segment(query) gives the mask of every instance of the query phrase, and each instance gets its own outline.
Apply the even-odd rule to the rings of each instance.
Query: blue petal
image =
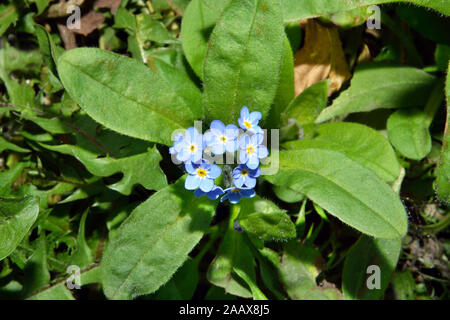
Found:
[[[249,118],[251,122],[253,125],[257,125],[259,121],[262,117],[262,114],[260,112],[256,111],[250,113]]]
[[[212,131],[208,130],[203,136],[204,145],[209,146],[215,142],[216,137]]]
[[[264,132],[262,128],[257,125],[253,125],[251,129],[248,129],[248,131],[253,133],[255,134],[262,135],[260,136],[264,137]]]
[[[241,194],[243,197],[250,198],[254,197],[256,194],[254,190],[252,189],[242,189],[241,192]]]
[[[264,139],[264,130],[263,132],[261,128],[261,133],[257,134],[255,134],[256,138],[257,136],[256,143],[259,145],[263,143]]]
[[[236,152],[236,151],[238,148],[238,144],[236,140],[231,140],[233,141],[228,141],[225,146],[226,151],[232,153]]]
[[[220,155],[224,153],[226,149],[225,145],[220,143],[215,143],[212,147],[212,152],[217,155]]]
[[[208,177],[212,179],[215,179],[219,177],[221,173],[221,168],[218,166],[213,164],[211,165],[210,165]]]
[[[236,178],[241,175],[241,173],[243,165],[239,165],[239,166],[234,168],[232,172],[233,177],[237,177]]]
[[[199,151],[196,151],[193,155],[192,153],[191,160],[192,162],[196,164],[200,164],[202,161],[202,157],[203,153],[200,149]]]
[[[240,112],[240,115],[242,119],[247,119],[249,116],[249,111],[247,107],[248,106],[243,106]]]
[[[250,138],[250,143],[255,146],[259,145],[262,141],[260,143],[259,139],[260,140],[258,137],[260,136],[256,134],[253,134]]]
[[[230,203],[234,204],[238,203],[241,199],[241,194],[237,192],[233,192],[231,191],[229,195],[229,199]]]
[[[234,178],[234,183],[236,187],[241,188],[243,186],[244,182],[244,176],[243,178],[240,174],[240,176],[236,178]]]
[[[220,195],[224,194],[224,193],[223,189],[217,186],[215,186],[212,191],[211,191],[206,195],[212,200],[216,200]]]
[[[266,158],[269,154],[267,147],[263,146],[265,145],[260,145],[258,148],[257,153],[259,158]]]
[[[185,183],[185,188],[188,190],[194,190],[198,188],[201,182],[201,180],[198,176],[194,175],[190,175],[186,178]]]
[[[239,145],[241,149],[245,149],[250,141],[250,137],[249,136],[245,134],[246,135],[242,135],[239,139]]]
[[[254,178],[258,178],[261,174],[261,170],[259,167],[255,170],[256,169],[250,170],[249,175]]]
[[[211,129],[215,129],[215,130],[220,132],[220,133],[224,131],[225,129],[225,125],[219,120],[216,120],[212,121],[211,125]]]
[[[245,184],[247,188],[254,188],[256,185],[256,180],[255,178],[247,177],[245,180]]]
[[[183,149],[186,148],[187,144],[188,145],[184,140],[174,145],[175,150],[178,152],[179,152]]]
[[[189,160],[191,155],[189,151],[184,148],[178,152],[176,156],[177,160],[184,162],[188,160]]]
[[[238,120],[239,127],[245,130],[249,129],[244,125],[243,120],[244,119],[240,118]]]
[[[225,131],[227,138],[230,139],[237,138],[237,137],[239,134],[239,130],[235,125],[231,124],[229,125],[227,125]]]
[[[197,130],[193,127],[190,127],[187,129],[186,130],[184,142],[188,144],[191,144],[194,140],[196,136],[198,134]]]
[[[243,164],[247,163],[248,159],[248,156],[246,152],[242,150],[239,153],[239,159],[241,164]]]
[[[202,178],[200,184],[200,189],[205,192],[208,192],[212,190],[214,186],[214,181],[212,179],[204,178]]]
[[[196,166],[191,163],[186,163],[185,165],[185,169],[188,173],[193,174],[195,174],[196,168],[198,166]]]
[[[248,157],[248,161],[246,163],[249,169],[257,169],[257,168],[259,165],[259,160],[255,153],[255,156],[252,156]]]
[[[200,189],[196,189],[194,192],[194,194],[196,197],[200,197],[206,194]]]

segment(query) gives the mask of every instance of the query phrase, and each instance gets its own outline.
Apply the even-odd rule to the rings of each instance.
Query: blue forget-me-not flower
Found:
[[[269,153],[267,147],[261,144],[264,138],[263,135],[258,134],[254,134],[250,136],[246,135],[242,135],[239,139],[240,151],[239,155],[241,164],[246,164],[249,169],[255,169],[259,166],[260,160],[267,157]]]
[[[209,131],[205,133],[204,138],[207,146],[212,147],[212,152],[218,155],[222,154],[226,152],[235,152],[238,146],[237,142],[237,138],[239,134],[239,130],[236,126],[232,124],[225,126],[220,120],[215,120],[211,122],[211,127]]]
[[[216,200],[220,197],[222,202],[228,199],[230,203],[236,204],[243,198],[251,198],[256,195],[255,190],[257,179],[261,174],[261,169],[259,168],[260,160],[267,157],[269,153],[267,147],[262,144],[264,140],[264,132],[259,125],[262,115],[259,111],[249,112],[248,108],[244,106],[241,110],[238,124],[246,132],[239,137],[240,133],[238,127],[232,124],[226,125],[218,120],[212,121],[210,128],[203,136],[193,127],[188,128],[184,134],[177,134],[173,145],[168,152],[184,163],[184,167],[188,174],[185,183],[185,189],[193,190],[196,197],[206,196],[212,200]],[[215,184],[215,180],[221,176],[223,170],[218,165],[211,163],[203,158],[203,152],[207,146],[216,155],[238,152],[240,164],[233,169],[228,164],[223,168],[225,189]]]
[[[203,135],[198,132],[196,128],[190,126],[186,131],[183,137],[175,141],[174,148],[175,149],[171,151],[176,153],[177,160],[187,163],[191,162],[194,163],[200,163],[202,159],[204,146]]]
[[[252,133],[256,133],[258,134],[262,133],[262,130],[258,124],[262,116],[260,112],[256,111],[250,113],[247,107],[245,105],[241,110],[240,114],[240,118],[238,120],[239,125],[242,129],[247,130]]]
[[[233,178],[235,186],[239,188],[254,188],[256,185],[256,178],[258,178],[261,174],[261,170],[260,168],[252,169],[248,168],[245,164],[241,164],[233,170]]]
[[[204,195],[207,195],[209,199],[213,200],[217,200],[224,192],[222,188],[218,186],[215,185],[211,191],[207,192],[202,191],[200,188],[195,190],[194,193],[196,197],[200,197]]]
[[[221,168],[214,164],[210,164],[203,160],[201,164],[189,163],[185,164],[185,169],[189,174],[185,181],[185,188],[189,190],[194,190],[200,188],[203,192],[207,193],[214,189],[214,180],[220,176],[221,172]]]
[[[227,198],[230,202],[230,203],[234,204],[238,203],[241,199],[243,197],[247,198],[251,198],[255,196],[256,194],[254,190],[252,189],[241,189],[234,187],[232,187],[225,190],[225,195],[221,198],[221,202],[225,201]]]

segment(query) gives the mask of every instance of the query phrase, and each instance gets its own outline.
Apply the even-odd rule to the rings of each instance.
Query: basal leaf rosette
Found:
[[[264,131],[259,125],[262,115],[257,111],[250,112],[245,105],[241,110],[238,122],[239,127],[233,124],[226,125],[220,120],[212,121],[209,129],[203,135],[197,127],[190,127],[183,133],[175,135],[173,146],[169,150],[175,163],[182,164],[188,175],[185,181],[185,189],[194,191],[196,197],[206,196],[212,200],[228,201],[233,204],[237,203],[243,198],[253,198],[256,194],[254,190],[257,183],[257,178],[261,176],[260,160],[268,157],[269,152],[264,143]],[[223,182],[218,185],[218,181]]]

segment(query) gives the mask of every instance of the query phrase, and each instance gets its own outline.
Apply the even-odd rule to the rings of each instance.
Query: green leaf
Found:
[[[399,6],[396,10],[396,12],[400,18],[412,28],[434,42],[443,44],[450,45],[450,34],[446,31],[449,27],[448,17],[443,16],[435,12],[418,7],[410,6]],[[447,9],[449,6],[447,3]]]
[[[64,283],[56,286],[53,286],[45,290],[39,292],[27,298],[27,300],[75,300],[75,299],[72,294],[67,288]]]
[[[288,188],[281,186],[273,186],[273,190],[276,196],[283,201],[289,203],[296,203],[301,201],[304,199],[304,195],[297,192]]]
[[[401,250],[401,239],[388,240],[384,239],[376,239],[365,236],[363,236],[349,252],[344,263],[343,278],[342,284],[344,296],[347,299],[370,300],[381,299],[390,281],[392,273],[395,269]],[[374,271],[367,268],[371,266],[380,268]],[[379,285],[379,289],[375,287],[369,285]],[[379,275],[379,282],[376,280]]]
[[[441,105],[444,98],[443,90],[444,88],[444,81],[438,80],[432,91],[426,105],[424,111],[414,108],[413,109],[399,110],[390,116],[387,122],[387,129],[390,141],[397,150],[403,155],[408,158],[416,160],[420,160],[430,153],[432,145],[432,139],[429,132],[429,128],[438,109]]]
[[[27,300],[75,300],[72,294],[67,287],[67,280],[69,279],[65,279],[51,286],[43,288],[34,294],[28,297]],[[100,268],[96,265],[92,266],[92,265],[85,269],[80,271],[80,285],[82,286],[93,283],[100,283]]]
[[[450,203],[450,128],[449,130],[450,122],[450,74],[448,73],[447,75],[445,93],[446,91],[447,107],[447,118],[445,130],[443,138],[443,144],[439,164],[437,174],[437,180],[436,187],[438,195],[440,200],[446,203]],[[450,71],[450,63],[448,68]]]
[[[387,128],[389,139],[394,147],[405,157],[416,160],[420,160],[426,156],[431,151],[432,141],[426,122],[427,117],[424,111],[415,108],[399,110],[390,116],[387,122]]]
[[[75,251],[71,257],[70,262],[71,265],[76,265],[82,268],[87,266],[93,262],[94,258],[90,248],[86,241],[85,234],[85,228],[86,220],[89,210],[86,210],[83,214],[81,218],[77,238],[77,247]]]
[[[77,115],[69,122],[60,122],[62,128],[66,133],[73,132],[75,140],[72,144],[53,145],[40,143],[38,144],[47,149],[73,156],[83,163],[87,170],[94,175],[102,177],[107,177],[120,172],[123,173],[123,177],[115,183],[107,186],[111,189],[126,195],[129,195],[136,184],[141,184],[146,188],[152,190],[158,190],[168,185],[165,175],[158,165],[162,158],[156,147],[152,147],[150,143],[121,135],[106,129],[87,116]],[[31,120],[41,125],[42,118],[36,121],[37,116]]]
[[[252,294],[254,300],[268,300],[267,298],[261,290],[256,283],[245,271],[238,268],[233,268],[233,271],[243,280],[248,284],[251,290]]]
[[[7,74],[13,71],[19,71],[27,73],[35,72],[39,72],[42,64],[42,57],[38,50],[20,50],[13,47],[9,45],[5,45],[5,47],[0,50],[0,64],[2,64],[0,68],[4,69]]]
[[[152,41],[160,43],[168,43],[176,41],[170,34],[162,22],[154,19],[151,15],[147,14],[140,14],[136,16],[137,31],[137,36],[140,42],[145,45],[145,41]]]
[[[304,126],[315,122],[317,117],[326,106],[328,97],[329,80],[325,80],[314,84],[301,93],[293,100],[282,114],[282,122],[287,123],[289,119],[295,119],[300,125]]]
[[[156,147],[150,148],[145,152],[121,158],[116,159],[109,156],[98,158],[97,154],[81,148],[77,145],[63,145],[53,146],[39,143],[47,149],[70,155],[72,155],[85,165],[86,169],[91,173],[97,176],[103,177],[107,177],[119,172],[123,172],[123,176],[119,181],[107,186],[111,189],[126,195],[129,195],[136,184],[140,184],[150,190],[159,190],[167,185],[167,180],[158,163],[163,159]]]
[[[57,77],[58,75],[56,63],[59,57],[62,53],[62,48],[56,46],[51,36],[43,26],[37,24],[35,25],[36,33],[41,53],[44,59],[52,74]]]
[[[395,66],[383,63],[372,63],[359,66],[356,70],[349,89],[343,92],[338,98],[334,100],[332,105],[322,111],[316,122],[323,122],[331,119],[334,117],[356,112],[365,112],[377,109],[389,108],[388,109],[420,106],[426,103],[429,93],[435,81],[434,77],[421,70],[409,67]]]
[[[48,5],[51,0],[33,0],[31,1],[35,2],[38,10],[37,14],[39,15],[46,9]]]
[[[191,299],[197,287],[199,279],[198,264],[198,260],[189,259],[182,265],[184,266],[180,267],[171,280],[164,285],[157,291],[155,295],[155,299],[160,300],[187,300]]]
[[[449,46],[438,44],[436,47],[435,55],[435,59],[437,67],[439,71],[445,72],[447,71],[448,63],[450,60],[450,44]]]
[[[220,245],[216,256],[209,267],[207,273],[207,280],[216,286],[224,288],[226,293],[245,298],[252,298],[252,293],[249,288],[233,271],[233,269],[239,269],[252,279],[256,278],[255,269],[255,263],[251,249],[248,244],[243,233],[234,230],[234,222],[240,210],[238,204],[231,208],[232,212],[228,224],[227,230]]]
[[[291,241],[285,248],[279,267],[279,271],[280,279],[286,291],[291,299],[298,300],[334,300],[341,299],[341,294],[337,289],[320,287],[316,283],[316,279],[320,272],[320,265],[323,264],[323,260],[318,250],[314,248],[297,242]]]
[[[26,263],[24,268],[25,278],[23,292],[24,295],[27,296],[46,285],[50,282],[50,273],[48,269],[47,258],[46,244],[46,240],[44,236],[42,236],[37,240],[37,245],[35,250],[33,254],[29,257]]]
[[[22,172],[23,170],[27,165],[27,163],[23,162],[19,162],[13,167],[6,171],[2,172],[0,172],[0,196],[5,196],[10,194],[11,192],[11,187],[13,184],[18,178]]]
[[[346,122],[334,122],[320,125],[315,134],[317,134],[313,140],[300,140],[284,143],[283,146],[289,149],[302,149],[315,148],[327,150],[333,150],[341,152],[351,159],[372,170],[378,177],[387,182],[392,182],[399,176],[401,168],[394,151],[388,141],[382,134],[375,130],[362,124]]]
[[[286,212],[282,211],[273,203],[267,200],[264,200],[258,197],[255,197],[246,201],[241,204],[241,210],[238,219],[239,223],[245,231],[255,235],[260,239],[265,241],[280,240],[295,238],[296,234],[294,223],[290,219]]]
[[[280,67],[280,79],[277,91],[269,115],[264,125],[270,128],[276,128],[280,126],[281,113],[288,107],[289,103],[293,100],[295,95],[294,90],[294,60],[290,43],[288,38],[285,36],[284,45],[284,51],[283,56]]]
[[[222,11],[231,0],[192,0],[185,11],[182,21],[181,32],[182,43],[184,52],[189,63],[192,68],[199,77],[203,77],[203,64],[206,54],[208,41],[214,27]]]
[[[4,70],[0,69],[0,78],[4,83],[8,92],[9,97],[12,104],[17,106],[32,107],[36,107],[35,94],[34,89],[26,83],[22,84],[14,80],[8,76]]]
[[[406,212],[399,198],[386,183],[381,180],[371,171],[337,151],[325,150],[313,148],[304,150],[286,151],[280,151],[280,164],[278,174],[264,177],[270,182],[276,185],[288,187],[305,195],[328,212],[344,222],[364,233],[381,238],[397,238],[403,236],[407,230]]]
[[[0,260],[1,260],[8,256],[20,243],[28,233],[30,229],[36,220],[39,212],[39,203],[37,197],[26,197],[22,199],[0,199],[0,243],[2,243],[0,250]]]
[[[18,20],[19,16],[18,11],[15,5],[11,4],[1,4],[0,7],[0,36],[2,36],[9,27],[10,25],[15,23]]]
[[[230,4],[226,7],[209,40],[207,53],[204,64],[204,92],[203,107],[209,119],[218,119],[227,123],[236,122],[242,107],[247,105],[251,111],[261,111],[263,118],[267,116],[279,86],[280,70],[284,47],[283,42],[285,37],[279,0],[251,0],[243,2],[239,0],[232,0]]]
[[[20,147],[8,141],[2,137],[0,135],[0,153],[4,151],[5,150],[9,150],[22,153],[30,152],[30,150]]]
[[[187,101],[177,94],[178,88],[165,80],[157,73],[153,72],[146,66],[132,59],[109,52],[91,48],[78,48],[64,53],[58,60],[58,68],[62,83],[73,99],[95,120],[110,129],[129,136],[168,145],[172,143],[171,136],[174,130],[189,127],[199,116],[192,111],[196,108],[191,105],[192,101]],[[186,77],[185,86],[190,89],[195,85]]]
[[[416,285],[413,275],[410,269],[408,269],[403,271],[394,273],[392,279],[392,286],[397,300],[415,300],[415,295],[414,293]]]
[[[137,296],[154,292],[162,285],[167,282],[188,257],[189,253],[199,241],[208,227],[215,210],[215,204],[208,199],[195,197],[192,192],[184,189],[184,178],[156,193],[136,208],[120,227],[115,236],[108,245],[102,258],[102,279],[105,295],[111,299],[130,299]]]
[[[441,1],[425,0],[348,0],[344,1],[326,0],[305,0],[301,1],[295,0],[284,0],[283,5],[284,21],[292,21],[336,13],[342,11],[352,10],[363,6],[376,5],[385,3],[400,2],[410,2],[414,4],[431,8],[449,16],[450,14],[450,7]]]

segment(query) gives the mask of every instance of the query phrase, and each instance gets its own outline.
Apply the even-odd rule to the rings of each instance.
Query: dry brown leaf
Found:
[[[92,11],[81,17],[80,22],[80,29],[73,29],[72,31],[75,33],[80,34],[86,36],[88,35],[95,30],[98,26],[104,22],[105,18],[103,14],[98,12]]]
[[[330,86],[329,95],[338,90],[347,79],[351,76],[339,36],[336,26],[326,26],[312,19],[307,21],[306,25],[304,46],[295,54],[295,66],[294,70],[295,80],[295,94],[297,95],[313,84],[326,79],[330,79]]]
[[[106,8],[110,9],[111,13],[114,14],[116,14],[115,13],[119,7],[122,1],[123,0],[96,0],[94,4],[94,7],[95,9],[100,8]]]
[[[62,41],[63,39],[65,49],[68,50],[73,49],[77,47],[76,40],[74,33],[70,30],[63,24],[59,24],[57,25]]]
[[[51,5],[49,8],[46,16],[49,18],[57,18],[69,16],[69,15],[73,13],[71,11],[67,12],[67,11],[70,6],[81,6],[84,2],[86,0],[75,0],[63,1],[61,0],[59,3]]]
[[[369,47],[365,44],[363,45],[363,49],[362,51],[358,57],[357,64],[359,65],[363,63],[370,62],[372,59]]]

